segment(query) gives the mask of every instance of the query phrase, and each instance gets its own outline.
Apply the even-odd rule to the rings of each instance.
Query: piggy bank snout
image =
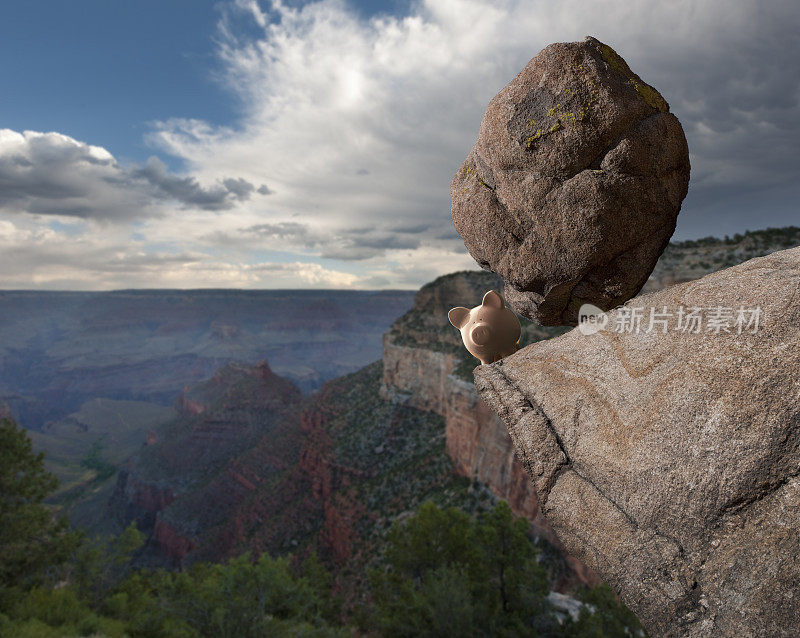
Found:
[[[478,323],[471,327],[469,333],[471,341],[475,344],[480,346],[489,344],[493,337],[493,331],[489,325],[485,323]]]

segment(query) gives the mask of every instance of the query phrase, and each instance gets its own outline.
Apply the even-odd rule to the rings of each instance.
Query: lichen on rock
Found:
[[[575,325],[579,307],[585,300],[607,310],[627,301],[641,289],[674,231],[677,215],[688,188],[689,170],[688,146],[680,124],[659,92],[636,75],[611,47],[589,36],[581,42],[551,44],[543,50],[489,103],[476,143],[451,184],[451,207],[454,224],[471,254],[482,268],[498,273],[505,281],[507,303],[519,313],[544,325]]]

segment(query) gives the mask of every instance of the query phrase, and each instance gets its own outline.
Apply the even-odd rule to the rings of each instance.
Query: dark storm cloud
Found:
[[[410,226],[401,226],[391,229],[395,232],[402,233],[416,234],[423,233],[431,228],[431,223],[421,223]]]
[[[322,247],[321,257],[346,260],[363,260],[382,255],[389,249],[406,249],[413,250],[419,247],[421,238],[417,236],[410,236],[406,233],[394,234],[390,232],[374,231],[365,232],[361,229],[355,232],[346,231],[338,237],[338,241],[328,242]]]
[[[203,235],[199,238],[209,244],[241,249],[269,248],[282,250],[299,247],[312,248],[322,243],[324,239],[324,235],[311,229],[307,224],[295,222],[275,222],[258,224],[240,228],[234,232],[216,231]]]
[[[618,51],[628,60],[633,70],[661,91],[682,124],[689,144],[692,167],[690,189],[678,220],[678,238],[729,234],[747,229],[800,223],[800,155],[800,67],[795,60],[800,44],[800,4],[783,0],[767,4],[743,4],[715,3],[720,14],[717,24],[709,22],[710,7],[695,19],[704,21],[695,26],[687,15],[685,33],[659,33],[644,46],[619,40]]]
[[[193,176],[183,177],[169,173],[165,164],[157,158],[151,157],[143,167],[132,169],[129,174],[132,182],[142,180],[148,183],[154,190],[153,195],[157,198],[167,200],[174,200],[188,207],[194,207],[206,210],[215,211],[228,209],[233,206],[233,200],[243,201],[249,199],[255,187],[244,179],[225,178],[219,187],[203,188]]]
[[[193,176],[180,176],[169,172],[165,164],[153,156],[143,166],[123,167],[104,149],[91,146],[57,133],[38,133],[27,131],[23,134],[5,129],[0,132],[0,210],[7,212],[23,212],[45,215],[55,215],[112,220],[123,220],[163,214],[163,205],[174,202],[183,207],[215,211],[224,210],[250,198],[255,189],[254,185],[241,178],[227,178],[214,187],[204,188]]]
[[[222,185],[240,201],[244,201],[248,200],[255,189],[254,185],[247,181],[241,178],[227,178],[222,180]]]
[[[291,222],[280,222],[255,225],[242,230],[246,234],[254,235],[263,239],[274,239],[302,245],[308,248],[320,248],[320,257],[350,260],[362,260],[381,255],[388,249],[415,249],[421,244],[419,233],[427,229],[428,225],[419,225],[399,231],[386,231],[373,228],[359,228],[341,231],[333,236],[303,223]],[[410,236],[411,232],[418,236]]]

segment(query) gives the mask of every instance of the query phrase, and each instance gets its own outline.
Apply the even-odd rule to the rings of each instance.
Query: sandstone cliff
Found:
[[[496,497],[507,501],[515,513],[530,520],[536,532],[558,547],[560,542],[541,513],[535,489],[518,459],[504,423],[478,397],[473,384],[461,377],[479,363],[464,350],[460,335],[448,322],[447,311],[458,304],[469,307],[479,304],[486,289],[502,290],[502,280],[492,273],[464,271],[441,277],[422,288],[415,298],[413,309],[397,320],[385,335],[381,395],[387,399],[439,414],[445,419],[445,447],[456,472],[485,484]],[[520,346],[564,332],[557,328],[543,328],[523,319],[523,334]],[[566,559],[580,581],[594,584],[598,579],[572,556]]]
[[[797,372],[800,366],[800,249],[795,247],[632,300],[609,314],[606,328],[589,335],[577,329],[555,339],[529,346],[495,364],[475,368],[475,383],[483,399],[504,419],[528,473],[534,478],[545,513],[570,552],[592,567],[615,588],[652,636],[796,636],[800,607],[800,417]],[[648,327],[647,318],[655,315],[660,323]],[[687,313],[694,311],[698,320],[690,323]]]

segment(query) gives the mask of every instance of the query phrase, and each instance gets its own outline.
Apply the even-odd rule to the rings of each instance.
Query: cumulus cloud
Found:
[[[341,229],[363,224],[385,233],[396,219],[416,223],[434,220],[448,238],[449,182],[474,141],[486,103],[542,48],[553,41],[579,40],[591,34],[615,47],[638,73],[660,89],[684,125],[692,155],[692,186],[679,227],[688,235],[728,231],[730,224],[788,223],[787,210],[735,211],[743,193],[796,181],[798,169],[800,70],[792,58],[800,43],[800,11],[792,0],[777,0],[767,12],[757,0],[653,3],[648,0],[612,0],[600,3],[581,0],[429,0],[412,4],[409,16],[360,19],[342,1],[324,0],[299,7],[276,1],[266,4],[250,0],[229,4],[220,26],[220,55],[226,66],[224,80],[245,104],[245,117],[237,128],[217,129],[192,119],[163,121],[151,138],[165,150],[187,160],[201,176],[225,171],[240,174],[253,183],[266,181],[275,187],[268,213],[274,220],[300,214],[306,223]],[[385,238],[364,246],[327,247],[324,255],[355,258],[411,241]],[[724,198],[728,216],[715,216],[709,205]],[[417,239],[418,245],[439,241],[430,231]]]
[[[691,152],[692,180],[679,222],[678,237],[733,233],[749,228],[797,223],[800,71],[793,57],[800,46],[800,10],[794,0],[774,0],[767,8],[756,0],[654,3],[647,0],[423,0],[411,4],[407,15],[362,19],[342,0],[324,0],[304,4],[239,0],[223,5],[217,43],[223,69],[218,76],[241,106],[241,119],[222,127],[190,117],[158,122],[146,139],[157,149],[181,159],[188,172],[176,175],[155,157],[140,166],[121,166],[108,151],[55,133],[0,132],[0,216],[13,227],[0,227],[0,238],[11,236],[0,255],[3,288],[27,280],[39,286],[65,287],[84,278],[94,288],[122,286],[351,287],[415,288],[441,274],[476,266],[453,227],[449,212],[449,183],[475,139],[486,104],[542,48],[553,41],[575,41],[591,34],[614,47],[637,73],[660,90],[684,126]],[[135,221],[124,228],[118,223],[98,234],[97,220]]]
[[[3,288],[31,289],[100,290],[127,288],[194,288],[198,287],[245,288],[347,288],[361,285],[362,277],[315,263],[298,261],[283,263],[263,261],[252,263],[242,263],[199,250],[188,250],[178,245],[168,243],[155,247],[151,242],[131,239],[125,233],[106,228],[103,233],[87,232],[66,241],[63,232],[24,219],[17,223],[0,219],[0,267]]]
[[[164,215],[166,206],[171,205],[214,211],[231,209],[237,202],[248,201],[256,187],[243,178],[225,178],[212,187],[203,187],[194,176],[182,176],[169,172],[165,164],[153,156],[142,166],[124,167],[104,148],[88,144],[59,133],[26,131],[22,133],[0,128],[0,211],[111,220],[128,220],[141,217]]]

